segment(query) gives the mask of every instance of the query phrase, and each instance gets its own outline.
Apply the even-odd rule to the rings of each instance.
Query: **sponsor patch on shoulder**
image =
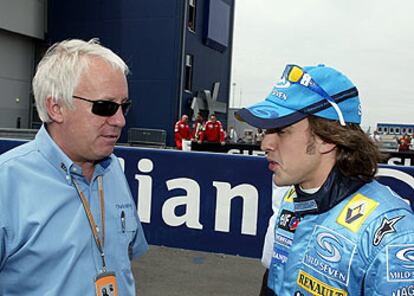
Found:
[[[300,270],[298,276],[297,280],[297,284],[302,288],[313,295],[322,296],[328,295],[337,296],[347,296],[348,292],[344,290],[337,288],[331,286],[326,283],[325,283],[310,275],[302,270]]]
[[[361,194],[357,194],[351,199],[341,212],[338,217],[336,221],[339,224],[349,229],[355,233],[357,233],[359,229],[363,223],[368,217],[371,212],[379,205],[379,203]]]
[[[380,226],[375,232],[373,243],[374,246],[378,246],[381,242],[383,238],[386,234],[390,234],[396,232],[396,230],[394,227],[395,224],[405,216],[398,216],[390,219],[386,219],[388,218],[384,217]]]
[[[400,245],[387,245],[386,248],[387,275],[387,282],[414,282],[414,244],[402,244]]]

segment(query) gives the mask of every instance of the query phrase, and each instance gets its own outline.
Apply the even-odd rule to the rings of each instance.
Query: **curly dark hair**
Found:
[[[336,145],[336,165],[343,175],[367,182],[373,180],[378,168],[378,163],[383,157],[376,145],[361,128],[358,124],[348,124],[345,126],[341,126],[338,122],[314,116],[310,116],[308,117],[310,128],[312,133],[320,138],[324,141]]]

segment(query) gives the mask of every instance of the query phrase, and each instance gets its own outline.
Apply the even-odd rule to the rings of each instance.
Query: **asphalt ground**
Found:
[[[133,270],[136,280],[137,296],[234,296],[248,296],[259,295],[264,268],[261,264],[259,259],[255,259],[236,256],[178,249],[151,245],[149,251],[144,255],[138,259],[133,261]]]

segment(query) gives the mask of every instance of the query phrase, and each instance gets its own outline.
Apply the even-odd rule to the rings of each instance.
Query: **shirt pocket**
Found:
[[[138,224],[136,216],[132,211],[124,210],[120,211],[119,220],[117,224],[117,234],[118,240],[116,250],[117,255],[117,259],[121,265],[121,269],[130,269],[130,265],[132,257],[132,250],[134,239],[135,238]]]

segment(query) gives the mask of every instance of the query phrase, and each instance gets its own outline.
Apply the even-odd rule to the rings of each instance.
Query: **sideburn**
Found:
[[[316,145],[315,136],[312,132],[309,137],[309,140],[306,147],[306,154],[310,155],[314,155],[316,151]]]

